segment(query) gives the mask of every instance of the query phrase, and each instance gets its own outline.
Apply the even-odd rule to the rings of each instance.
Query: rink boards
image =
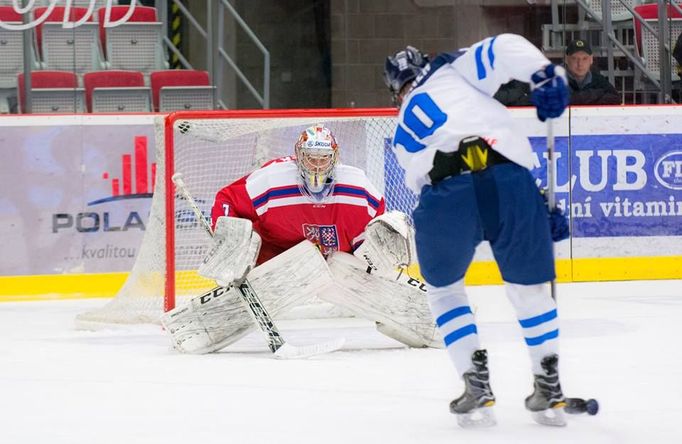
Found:
[[[83,116],[3,116],[0,120],[3,142],[0,181],[0,241],[6,253],[0,257],[0,300],[33,299],[49,293],[60,297],[104,297],[114,295],[132,267],[147,225],[155,176],[153,115]],[[572,239],[557,244],[557,269],[560,282],[585,281],[682,278],[682,106],[639,106],[631,107],[575,107],[554,123],[556,150],[556,200],[571,211]],[[514,109],[520,128],[528,132],[537,159],[533,173],[541,187],[546,185],[546,125],[536,120],[533,109]],[[493,284],[501,281],[488,246],[481,245],[466,279],[471,284]],[[395,160],[389,150],[384,158],[387,165]],[[392,189],[385,190],[389,205]]]

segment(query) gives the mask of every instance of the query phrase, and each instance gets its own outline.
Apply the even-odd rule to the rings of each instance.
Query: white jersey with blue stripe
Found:
[[[431,184],[428,174],[432,167],[436,151],[450,152],[457,151],[460,140],[470,136],[481,136],[497,151],[511,160],[529,169],[534,165],[529,141],[522,128],[518,128],[507,109],[492,97],[501,85],[513,79],[529,82],[532,74],[551,63],[540,51],[523,37],[512,34],[502,34],[495,37],[489,37],[466,49],[453,53],[440,54],[429,64],[415,81],[412,89],[405,98],[400,110],[396,132],[393,140],[394,150],[400,164],[406,171],[405,179],[408,187],[418,194],[424,185]]]

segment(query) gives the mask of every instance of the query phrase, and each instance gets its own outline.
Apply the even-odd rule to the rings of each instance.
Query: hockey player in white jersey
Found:
[[[531,145],[521,129],[516,127],[508,110],[492,97],[501,85],[513,79],[531,83],[533,102],[540,120],[559,117],[569,102],[564,69],[553,64],[535,47],[520,35],[502,34],[479,42],[466,49],[439,55],[431,60],[415,48],[409,47],[387,58],[384,73],[386,82],[400,111],[392,148],[405,171],[406,183],[420,198],[413,215],[416,232],[417,255],[421,271],[427,283],[429,305],[445,342],[447,351],[465,385],[464,393],[449,405],[461,426],[487,426],[496,424],[491,407],[496,401],[490,384],[486,350],[481,347],[476,324],[464,287],[464,275],[473,258],[476,246],[484,239],[489,242],[505,283],[506,293],[514,307],[529,349],[534,377],[534,392],[524,401],[535,420],[543,424],[564,425],[563,408],[565,404],[558,373],[558,321],[556,304],[551,295],[549,283],[555,278],[552,242],[568,236],[567,221],[563,215],[549,212],[529,170],[533,165]]]

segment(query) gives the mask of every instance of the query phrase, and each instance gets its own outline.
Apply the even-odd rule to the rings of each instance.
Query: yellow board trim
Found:
[[[35,300],[108,298],[115,296],[128,277],[129,273],[120,273],[80,274],[25,276],[0,276],[0,302],[9,302]],[[176,273],[177,282],[182,282],[183,294],[199,293],[215,286],[213,282],[200,276],[194,271],[180,271]],[[149,282],[152,288],[159,288],[163,285],[159,274],[150,274],[146,278],[156,282]]]
[[[122,286],[129,273],[101,273],[99,274],[76,274],[25,276],[0,276],[0,302],[63,299],[103,298],[114,296]],[[682,279],[682,255],[662,257],[591,258],[567,259],[557,260],[557,282],[589,282],[630,280]],[[473,263],[465,276],[466,285],[492,285],[501,284],[502,280],[496,263],[491,261]],[[211,286],[210,282],[197,276],[195,272],[178,272],[178,278],[191,283],[186,289],[199,291]],[[414,266],[407,270],[412,277],[420,277],[418,267]]]
[[[682,256],[667,256],[663,257],[635,257],[613,258],[594,258],[560,259],[556,260],[557,282],[563,283],[570,282],[589,282],[635,280],[682,279]],[[497,264],[493,261],[473,262],[465,276],[465,284],[470,285],[495,285],[503,283]],[[410,275],[422,279],[416,264],[408,270]]]
[[[502,284],[503,282],[498,266],[494,261],[478,261],[472,263],[465,276],[465,285],[493,285]],[[557,282],[571,282],[571,260],[556,260],[557,274]],[[408,274],[423,281],[417,265],[414,264],[408,268]]]
[[[32,276],[0,276],[0,301],[15,301],[61,299],[112,297],[122,287],[129,273],[119,273],[81,274],[46,275]]]
[[[573,282],[611,281],[616,280],[646,280],[669,279],[682,279],[682,256],[671,256],[667,257],[640,257],[618,258],[587,258],[573,259]]]

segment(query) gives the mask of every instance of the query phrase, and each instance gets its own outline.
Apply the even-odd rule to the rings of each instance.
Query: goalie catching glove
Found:
[[[214,232],[214,243],[198,270],[199,275],[216,281],[218,285],[225,287],[236,281],[240,283],[255,264],[261,247],[261,238],[252,228],[252,222],[247,219],[224,216],[218,218]]]
[[[408,220],[407,215],[399,211],[391,211],[375,218],[369,222],[365,230],[365,240],[356,250],[353,254],[365,261],[370,268],[383,274],[391,274],[398,268],[403,268],[416,261],[414,238],[414,231]]]

